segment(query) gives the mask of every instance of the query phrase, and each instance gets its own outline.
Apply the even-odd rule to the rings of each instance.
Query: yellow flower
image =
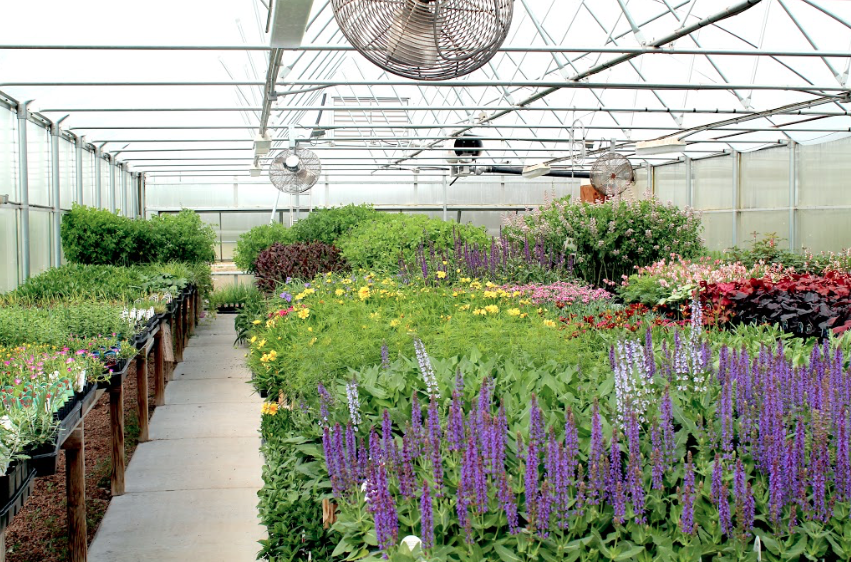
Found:
[[[469,278],[461,278],[460,281],[462,283],[470,283],[471,281],[471,279]]]
[[[250,340],[251,343],[253,343],[257,341],[257,336],[252,336],[252,338]]]
[[[438,271],[436,274],[438,279],[445,279],[447,275],[445,271]]]
[[[456,291],[453,291],[452,293],[452,297],[456,297],[460,294]]]
[[[371,294],[370,289],[368,286],[364,286],[359,289],[358,294],[359,298],[362,300],[366,300]]]
[[[370,313],[369,316],[372,319],[378,319],[380,316],[381,315],[377,312],[373,312],[375,313]]]
[[[512,296],[517,297],[522,295],[521,291],[517,290],[515,290],[512,295]]]
[[[265,345],[266,343],[266,339],[263,339],[258,342],[257,347],[258,349],[262,349]]]
[[[442,261],[443,266],[444,265],[448,265],[448,263],[445,259],[444,261]]]
[[[487,315],[487,311],[479,308],[478,308],[473,311],[474,316],[475,315],[483,315],[481,316]]]
[[[516,308],[511,308],[513,309],[509,309],[508,312],[509,316],[519,316],[521,313],[520,309]]]
[[[461,272],[460,268],[458,269],[456,269],[456,273],[460,273]]]
[[[554,321],[547,319],[544,320],[544,325],[551,328],[556,327],[556,323]]]
[[[485,307],[486,311],[492,314],[498,314],[500,310],[496,305],[489,305]]]
[[[497,297],[497,293],[493,291],[484,291],[484,293],[483,294],[485,298],[495,298]]]
[[[252,323],[252,324],[257,325],[261,323],[261,320],[254,320]]]
[[[313,332],[313,328],[312,327],[308,327],[308,332]]]
[[[470,309],[471,307],[471,305],[467,304],[460,307],[460,310],[464,310],[465,311]]]
[[[520,316],[520,318],[526,318],[528,317],[528,313],[522,313]]]
[[[346,293],[345,292],[343,289],[338,289],[335,291],[335,295],[339,297],[340,296],[341,296]]]
[[[336,303],[341,305],[345,303],[344,302],[343,300],[337,300]]]
[[[492,288],[497,286],[493,283],[489,281],[488,281],[485,286],[489,288]]]
[[[308,318],[310,314],[310,310],[306,308],[301,310],[298,313],[298,317],[301,319],[306,319]]]
[[[277,413],[279,407],[277,403],[264,402],[261,407],[261,414],[273,416]]]
[[[478,289],[482,288],[482,284],[477,281],[473,281],[470,285],[470,287],[474,289]]]
[[[311,347],[316,343],[317,339],[316,337],[315,337],[311,339],[308,345],[310,347]]]

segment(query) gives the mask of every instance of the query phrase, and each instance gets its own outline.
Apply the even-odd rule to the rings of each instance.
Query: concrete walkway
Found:
[[[166,389],[166,405],[156,408],[150,424],[150,442],[139,444],[126,473],[126,495],[113,498],[89,551],[89,562],[244,562],[254,561],[259,548],[257,541],[267,536],[257,517],[257,492],[262,485],[259,428],[261,400],[247,383],[251,375],[244,365],[244,349],[234,349],[233,316],[223,315],[199,326],[184,353],[184,362],[179,365]]]

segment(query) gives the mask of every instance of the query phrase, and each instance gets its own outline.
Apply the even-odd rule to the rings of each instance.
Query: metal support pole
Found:
[[[735,150],[731,152],[733,170],[732,187],[732,207],[733,211],[732,224],[732,247],[738,246],[738,227],[740,211],[741,169],[741,153]]]
[[[122,164],[118,167],[118,172],[120,175],[120,183],[119,181],[121,191],[120,196],[120,209],[122,214],[126,217],[130,216],[128,205],[127,192],[127,173]]]
[[[109,184],[108,203],[110,212],[115,213],[116,209],[116,200],[115,196],[116,180],[116,167],[114,161],[114,157],[110,156],[108,161],[109,163]]]
[[[647,162],[646,173],[646,184],[645,191],[651,194],[655,194],[654,178],[654,174],[653,165],[649,162]]]
[[[82,205],[84,197],[83,196],[83,155],[84,137],[75,135],[75,140],[76,162],[75,167],[76,193],[76,202]]]
[[[60,194],[59,142],[61,131],[58,124],[53,124],[50,129],[51,151],[51,161],[52,175],[51,179],[53,206],[53,250],[52,254],[54,267],[61,267],[61,217]]]
[[[101,156],[101,151],[100,147],[95,146],[95,166],[94,170],[95,188],[94,206],[97,208],[102,208],[102,188],[101,165],[102,161]]]
[[[797,142],[790,140],[789,143],[789,247],[791,251],[795,251],[798,247],[796,222],[797,218],[797,187],[798,183],[797,162]]]
[[[27,134],[27,121],[28,111],[27,106],[29,102],[18,103],[18,133],[19,177],[19,192],[21,207],[21,228],[22,234],[20,251],[23,282],[30,278],[30,253],[29,204],[28,181]]]

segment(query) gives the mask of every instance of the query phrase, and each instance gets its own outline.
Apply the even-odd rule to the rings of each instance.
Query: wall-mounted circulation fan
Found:
[[[271,183],[281,192],[295,195],[303,193],[312,188],[317,182],[321,173],[321,161],[315,153],[307,149],[297,147],[292,149],[288,148],[281,151],[272,161],[269,166],[269,175]]]
[[[606,197],[614,197],[621,194],[634,184],[634,170],[629,160],[619,153],[609,152],[600,157],[593,163],[590,175],[591,184],[598,193]]]
[[[493,57],[506,38],[512,21],[514,0],[331,0],[334,16],[343,34],[356,50],[373,63],[392,74],[417,80],[446,80],[466,75],[483,66]]]

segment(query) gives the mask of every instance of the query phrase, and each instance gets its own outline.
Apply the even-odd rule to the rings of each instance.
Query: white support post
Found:
[[[109,184],[108,203],[110,212],[115,213],[116,209],[116,200],[115,196],[116,180],[116,167],[114,161],[114,157],[109,156],[108,162],[109,164]]]
[[[59,142],[61,134],[61,130],[57,124],[53,124],[50,129],[51,153],[51,179],[53,210],[53,224],[52,261],[54,267],[61,267],[61,227],[60,176],[59,153]]]
[[[29,280],[31,270],[30,265],[30,253],[29,204],[28,179],[27,134],[28,102],[18,103],[17,113],[18,125],[18,132],[19,194],[21,206],[20,212],[21,222],[21,244],[20,248],[22,281]]]
[[[732,187],[732,246],[737,246],[739,240],[738,227],[740,214],[741,170],[741,153],[735,150],[731,152],[733,170]]]

